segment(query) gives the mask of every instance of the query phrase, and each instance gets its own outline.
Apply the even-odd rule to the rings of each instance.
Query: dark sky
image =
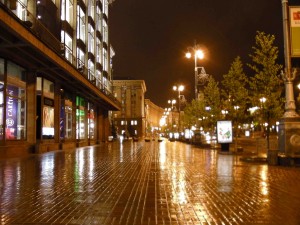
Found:
[[[113,59],[113,77],[128,77],[145,80],[147,89],[146,97],[159,106],[166,107],[168,99],[175,98],[177,94],[171,89],[174,84],[185,84],[185,89],[183,93],[189,102],[194,96],[194,61],[184,57],[188,47],[192,47],[196,41],[205,51],[205,59],[198,62],[198,66],[204,66],[206,72],[220,81],[223,75],[227,73],[234,58],[241,55],[243,63],[250,62],[248,55],[251,51],[251,47],[255,43],[254,39],[257,31],[263,31],[269,34],[274,34],[276,38],[276,44],[280,50],[280,57],[283,58],[282,9],[281,0],[233,0],[229,1],[203,0],[117,0],[110,6],[109,22],[111,43],[116,53]]]

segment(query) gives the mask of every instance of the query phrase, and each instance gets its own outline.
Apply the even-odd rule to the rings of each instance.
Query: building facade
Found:
[[[112,111],[112,125],[114,128],[116,134],[119,135],[142,137],[145,135],[145,98],[146,86],[144,80],[120,80],[114,79],[113,84],[114,95],[121,104],[121,111]]]
[[[110,2],[106,0],[39,0],[35,1],[21,0],[0,0],[0,156],[18,156],[25,155],[31,152],[43,152],[96,144],[107,139],[109,133],[109,121],[108,114],[109,110],[120,110],[120,104],[112,94],[111,71],[111,59],[114,54],[109,42],[108,25],[108,7]]]
[[[146,132],[150,135],[161,132],[161,126],[160,122],[164,114],[164,109],[156,105],[149,99],[145,99],[145,103],[146,127]]]

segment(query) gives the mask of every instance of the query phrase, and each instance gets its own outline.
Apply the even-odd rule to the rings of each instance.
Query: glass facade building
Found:
[[[109,42],[108,17],[109,0],[37,0],[33,1],[23,0],[0,0],[0,156],[19,156],[33,152],[43,152],[95,144],[105,141],[110,134],[108,114],[109,110],[120,110],[121,106],[112,93],[111,63],[114,52]]]

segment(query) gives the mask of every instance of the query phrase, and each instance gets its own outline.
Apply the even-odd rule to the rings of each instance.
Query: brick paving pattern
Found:
[[[219,155],[217,150],[203,149],[185,143],[164,141],[134,142],[129,141],[122,143],[114,142],[96,146],[75,149],[71,151],[57,151],[21,159],[0,160],[0,224],[29,224],[33,225],[52,224],[108,224],[136,225],[143,224],[208,224],[216,225],[227,224],[275,224],[300,225],[300,168],[296,167],[270,166],[264,163],[249,163],[240,161],[238,155]]]

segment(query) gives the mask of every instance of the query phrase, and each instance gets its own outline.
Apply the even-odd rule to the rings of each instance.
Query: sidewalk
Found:
[[[184,143],[164,141],[162,142],[153,141],[147,142],[139,142],[127,141],[123,143],[115,142],[108,143],[98,146],[80,148],[69,151],[57,151],[21,159],[0,160],[0,225],[13,224],[44,225],[53,224],[99,224],[104,225],[119,224],[123,225],[156,224],[193,224],[197,225],[242,224],[251,224],[300,225],[300,178],[300,168],[269,166],[265,163],[247,163],[240,161],[240,155],[220,155],[217,150],[204,149]]]

